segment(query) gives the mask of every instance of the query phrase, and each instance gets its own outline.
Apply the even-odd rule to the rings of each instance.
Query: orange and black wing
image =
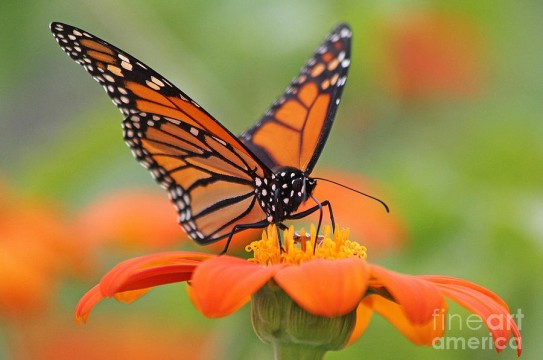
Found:
[[[266,216],[255,200],[255,179],[270,176],[270,171],[243,143],[189,97],[152,69],[127,53],[83,30],[62,23],[52,23],[50,27],[58,43],[71,58],[84,67],[105,90],[112,100],[126,117],[123,123],[125,139],[137,160],[145,166],[163,187],[167,189],[171,199],[178,211],[179,221],[190,237],[201,243],[210,243],[230,235],[236,224],[254,224],[264,221]]]
[[[190,237],[201,244],[211,243],[226,237],[232,233],[236,224],[259,224],[263,227],[266,215],[256,200],[254,170],[257,164],[230,144],[205,131],[179,120],[150,113],[130,114],[123,122],[124,136],[136,159],[150,171],[152,175],[169,193],[170,198],[178,212],[179,222]]]
[[[309,174],[316,163],[327,139],[339,104],[343,88],[345,84],[350,63],[350,53],[352,32],[346,23],[338,26],[332,31],[303,68],[284,93],[258,123],[240,136],[245,145],[271,169],[281,166],[289,166],[297,168]]]

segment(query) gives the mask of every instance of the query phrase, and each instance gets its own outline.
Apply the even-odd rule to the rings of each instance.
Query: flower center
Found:
[[[323,226],[323,235],[316,236],[315,225],[311,224],[309,234],[303,229],[298,233],[295,232],[293,226],[283,231],[284,241],[284,245],[281,249],[278,235],[278,231],[275,225],[271,225],[263,232],[261,240],[251,242],[245,249],[248,252],[252,252],[254,257],[248,260],[254,262],[264,265],[269,265],[285,263],[290,264],[299,264],[314,259],[324,259],[331,260],[355,257],[362,259],[367,259],[366,248],[356,242],[349,240],[349,229],[341,229],[337,226],[332,236],[331,233],[331,226]]]

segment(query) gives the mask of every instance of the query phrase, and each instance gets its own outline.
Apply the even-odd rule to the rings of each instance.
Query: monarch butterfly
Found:
[[[63,23],[52,22],[50,28],[61,48],[100,84],[125,117],[122,125],[125,140],[135,157],[167,191],[178,213],[178,221],[190,238],[203,245],[227,238],[225,252],[234,233],[251,228],[262,228],[273,222],[284,228],[283,221],[302,218],[318,210],[328,207],[332,224],[334,221],[329,201],[319,202],[312,194],[317,182],[310,175],[325,145],[338,107],[349,69],[352,33],[348,25],[340,24],[327,37],[283,94],[256,124],[238,137],[234,135],[191,98],[141,61],[103,40],[83,30]],[[298,207],[310,197],[316,202],[315,206],[303,212],[297,212]]]

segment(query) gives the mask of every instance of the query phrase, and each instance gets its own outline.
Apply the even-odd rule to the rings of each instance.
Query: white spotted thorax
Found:
[[[312,193],[316,185],[316,181],[308,176],[298,169],[291,167],[282,167],[277,169],[269,179],[256,177],[255,180],[255,191],[258,203],[266,213],[266,218],[269,223],[278,223],[282,221],[297,210],[300,205],[307,200]]]

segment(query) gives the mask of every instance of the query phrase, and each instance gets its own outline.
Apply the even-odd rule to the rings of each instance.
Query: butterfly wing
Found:
[[[80,29],[62,23],[52,23],[50,27],[58,43],[70,57],[85,68],[104,88],[108,95],[126,117],[123,123],[125,138],[136,159],[142,163],[168,192],[178,211],[179,221],[190,237],[201,243],[214,242],[229,235],[237,224],[254,224],[266,218],[260,206],[255,206],[254,179],[269,176],[270,170],[238,139],[188,96],[155,71],[135,58],[112,45]]]
[[[125,52],[103,40],[81,29],[63,23],[53,22],[50,26],[52,32],[62,49],[76,62],[83,66],[104,89],[113,102],[125,116],[135,113],[147,112],[180,120],[197,128],[205,131],[229,143],[250,157],[255,157],[234,135],[217,121],[198,104],[166,79],[142,62]]]
[[[322,44],[306,64],[284,93],[258,123],[240,136],[245,145],[255,154],[271,169],[281,166],[290,166],[303,170],[307,175],[311,172],[320,155],[328,136],[338,107],[350,64],[351,31],[345,23],[338,26],[330,33]]]
[[[190,237],[200,243],[209,243],[222,239],[230,234],[236,224],[255,224],[265,220],[265,214],[256,201],[254,182],[251,170],[257,165],[241,151],[206,131],[198,129],[187,123],[171,118],[149,113],[130,114],[123,122],[124,136],[136,159],[149,169],[154,178],[166,189],[179,214],[179,222]]]

